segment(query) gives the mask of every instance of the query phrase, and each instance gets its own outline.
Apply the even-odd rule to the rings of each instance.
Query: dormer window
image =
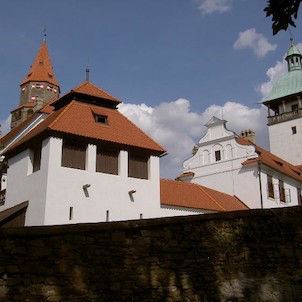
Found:
[[[97,123],[104,124],[108,124],[108,116],[102,115],[95,115],[95,122]]]

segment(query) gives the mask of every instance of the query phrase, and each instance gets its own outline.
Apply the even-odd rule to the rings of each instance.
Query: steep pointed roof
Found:
[[[47,46],[45,39],[42,43],[40,48],[31,67],[30,67],[29,71],[27,75],[21,83],[20,85],[24,85],[26,83],[30,81],[41,82],[46,82],[53,85],[58,86],[60,86],[59,85],[54,74],[53,68],[51,62]]]

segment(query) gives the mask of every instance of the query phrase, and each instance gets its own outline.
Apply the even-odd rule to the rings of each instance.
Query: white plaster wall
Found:
[[[121,151],[119,159],[120,163],[119,175],[114,175],[95,172],[96,146],[92,145],[88,146],[87,166],[85,170],[61,167],[61,160],[62,140],[57,138],[50,138],[50,151],[51,161],[48,168],[48,174],[46,204],[46,211],[45,224],[59,224],[106,221],[107,217],[107,211],[109,211],[109,221],[124,220],[144,218],[160,217],[160,192],[159,169],[159,158],[151,156],[149,162],[150,167],[149,172],[149,180],[132,178],[128,178],[128,155],[126,151]],[[89,197],[85,196],[83,188],[84,184],[91,184],[88,189]],[[73,219],[69,221],[69,215],[70,207],[73,207]],[[132,200],[128,192],[135,189]]]
[[[261,169],[261,176],[263,203],[263,208],[278,208],[283,207],[294,206],[298,205],[298,201],[297,188],[302,188],[302,184],[282,174],[272,170],[268,167],[262,166]],[[285,202],[281,202],[279,196],[279,180],[283,180],[286,193],[289,193],[290,199]],[[267,180],[267,175],[272,176],[273,180],[275,196],[276,197],[272,198],[268,197]]]
[[[191,158],[184,162],[184,172],[194,171],[194,175],[192,182],[232,195],[236,196],[244,202],[249,208],[260,208],[260,201],[259,178],[257,171],[257,167],[245,167],[241,164],[248,158],[252,158],[257,157],[254,145],[241,145],[237,143],[233,135],[228,137],[223,137],[214,141],[210,141],[206,144],[201,145],[195,155]],[[221,150],[222,159],[219,161],[215,161],[215,151]],[[207,154],[208,160],[204,160],[206,154]]]
[[[272,125],[269,126],[269,137],[270,151],[274,154],[295,165],[299,165],[302,164],[302,118],[296,119]],[[296,134],[292,134],[292,130],[291,127],[293,127],[296,126],[297,132]]]
[[[46,186],[47,180],[48,152],[48,144],[49,140],[44,140],[42,144],[41,165],[41,169],[33,173],[32,173],[30,169],[31,164],[29,156],[31,151],[28,149],[8,160],[7,182],[6,195],[6,204],[0,207],[1,211],[21,203],[25,201],[29,201],[29,203],[26,214],[26,220],[25,225],[42,225],[44,221],[45,209]]]

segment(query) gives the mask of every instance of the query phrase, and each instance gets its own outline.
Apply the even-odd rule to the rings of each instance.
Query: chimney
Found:
[[[241,136],[248,140],[254,144],[255,144],[255,140],[256,140],[255,136],[255,132],[253,130],[249,129],[247,130],[245,130],[241,131]]]

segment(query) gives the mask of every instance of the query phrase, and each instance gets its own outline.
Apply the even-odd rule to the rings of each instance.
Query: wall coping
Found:
[[[202,223],[211,220],[222,220],[239,219],[245,217],[256,217],[254,216],[271,217],[287,214],[291,212],[298,212],[302,214],[302,206],[293,206],[293,207],[266,209],[257,209],[215,213],[184,216],[179,216],[149,219],[124,221],[93,223],[87,223],[67,225],[42,226],[24,227],[0,228],[0,238],[11,237],[29,237],[54,236],[60,234],[82,234],[95,232],[120,231],[131,229],[139,229],[152,227],[165,226],[177,224],[196,222]]]

